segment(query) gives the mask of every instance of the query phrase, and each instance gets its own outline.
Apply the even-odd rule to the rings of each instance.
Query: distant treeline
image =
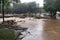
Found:
[[[42,7],[41,9],[38,4],[35,2],[23,3],[22,4],[20,0],[3,0],[5,1],[0,0],[0,11],[2,14],[2,5],[1,5],[3,1],[4,2],[3,6],[4,4],[4,12],[7,13],[38,13],[45,12]],[[1,2],[1,1],[2,1],[2,2]]]

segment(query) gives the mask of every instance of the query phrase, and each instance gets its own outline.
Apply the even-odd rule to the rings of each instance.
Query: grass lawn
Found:
[[[0,29],[0,40],[13,40],[14,38],[14,31],[12,30],[4,29]]]

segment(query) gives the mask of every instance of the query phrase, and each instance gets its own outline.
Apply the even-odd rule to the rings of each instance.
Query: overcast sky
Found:
[[[38,2],[40,6],[43,7],[43,0],[21,0],[22,3],[27,2],[37,1],[36,2],[37,4]]]

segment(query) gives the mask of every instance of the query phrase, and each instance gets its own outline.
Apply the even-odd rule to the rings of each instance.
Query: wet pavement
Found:
[[[23,19],[21,18],[15,18],[13,19],[17,22],[17,26],[18,25],[21,27],[27,27],[28,28],[27,31],[23,32],[22,33],[24,37],[22,40],[60,40],[60,20],[54,19],[40,19],[28,18]]]

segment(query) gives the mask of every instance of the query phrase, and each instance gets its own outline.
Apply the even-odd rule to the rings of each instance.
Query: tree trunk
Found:
[[[2,10],[3,20],[3,24],[4,22],[4,0],[3,0],[2,5]]]
[[[52,19],[52,11],[50,11],[50,16]]]
[[[53,18],[56,19],[56,11],[53,11]]]
[[[50,11],[50,17],[54,19],[56,19],[56,11]]]

